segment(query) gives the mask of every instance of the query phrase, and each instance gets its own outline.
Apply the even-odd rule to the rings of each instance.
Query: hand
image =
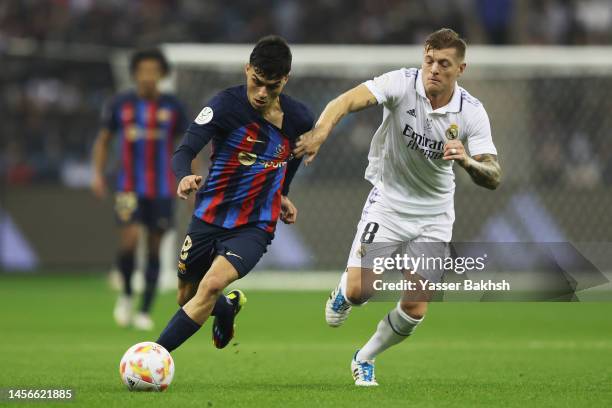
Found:
[[[298,158],[306,155],[305,164],[306,165],[310,164],[316,156],[320,147],[325,141],[329,135],[330,130],[322,127],[315,127],[314,129],[300,136],[296,144],[296,147],[293,151],[294,155]]]
[[[182,178],[177,188],[177,194],[180,199],[186,200],[191,192],[197,191],[202,180],[202,176],[194,175],[190,175]]]
[[[444,147],[444,153],[443,160],[455,160],[460,166],[464,167],[467,163],[469,158],[461,141],[455,139],[447,142]]]
[[[282,195],[281,200],[281,210],[280,219],[286,224],[292,224],[296,222],[298,210],[288,197]]]
[[[99,174],[94,174],[91,184],[91,188],[93,193],[96,197],[101,199],[106,197],[108,191],[105,179],[103,175]]]

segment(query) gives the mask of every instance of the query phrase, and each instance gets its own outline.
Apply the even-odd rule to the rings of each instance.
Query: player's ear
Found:
[[[460,76],[465,72],[466,66],[467,66],[465,62],[461,62],[459,66],[459,72],[458,76]]]
[[[249,72],[251,68],[251,67],[250,63],[246,63],[245,66],[245,75],[249,76]]]

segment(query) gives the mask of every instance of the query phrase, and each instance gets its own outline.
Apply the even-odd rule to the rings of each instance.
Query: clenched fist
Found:
[[[194,175],[190,175],[184,177],[180,182],[177,188],[177,194],[180,199],[186,200],[189,194],[199,189],[199,186],[202,181],[202,176]]]

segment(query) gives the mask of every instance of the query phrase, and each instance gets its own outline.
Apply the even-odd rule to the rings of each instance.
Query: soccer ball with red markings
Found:
[[[119,368],[121,379],[130,391],[165,391],[173,379],[174,371],[174,363],[172,358],[168,351],[162,346],[153,342],[143,342],[134,345],[127,350],[121,360]]]

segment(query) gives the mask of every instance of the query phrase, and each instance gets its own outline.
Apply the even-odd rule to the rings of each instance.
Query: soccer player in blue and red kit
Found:
[[[176,142],[188,124],[183,107],[174,96],[158,91],[158,83],[168,73],[169,65],[163,54],[157,49],[137,51],[131,58],[130,68],[136,89],[116,95],[104,109],[101,129],[94,145],[93,154],[94,173],[92,188],[95,195],[101,198],[108,194],[104,173],[111,141],[117,137],[116,145],[119,151],[119,169],[115,197],[115,211],[119,229],[120,240],[117,265],[123,279],[123,293],[119,296],[114,311],[115,320],[122,328],[132,323],[137,329],[150,330],[154,327],[149,314],[156,290],[159,273],[159,246],[163,234],[171,225],[176,184],[171,168],[172,153],[175,149]],[[132,317],[132,290],[131,279],[135,264],[135,253],[139,237],[139,223],[147,228],[147,239],[148,257],[145,272],[145,287],[139,313]]]
[[[191,124],[173,158],[173,168],[179,182],[177,193],[184,200],[189,193],[197,190],[195,210],[179,257],[178,270],[179,283],[178,296],[179,309],[156,342],[170,351],[174,350],[198,330],[211,315],[215,316],[212,329],[214,343],[217,348],[224,348],[234,336],[234,318],[246,300],[242,292],[236,289],[225,296],[222,291],[232,282],[246,275],[257,263],[273,239],[277,218],[288,224],[296,222],[297,210],[287,196],[290,183],[300,164],[300,160],[292,157],[292,150],[298,137],[313,127],[314,116],[305,105],[281,93],[288,80],[292,58],[290,49],[285,40],[277,36],[269,36],[261,39],[256,45],[245,68],[246,84],[224,90],[211,99]],[[200,188],[202,176],[190,174],[190,162],[210,140],[213,147],[212,162],[207,179]]]

